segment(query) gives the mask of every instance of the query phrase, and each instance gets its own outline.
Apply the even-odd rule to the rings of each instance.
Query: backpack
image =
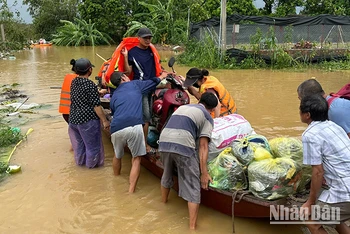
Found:
[[[348,84],[347,84],[340,89],[337,93],[330,93],[330,95],[331,97],[327,100],[329,107],[331,104],[335,99],[341,97],[339,98],[343,98],[349,100],[350,100],[350,83]]]

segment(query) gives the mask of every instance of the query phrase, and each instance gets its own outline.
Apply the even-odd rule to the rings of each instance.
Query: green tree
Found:
[[[76,18],[74,23],[69,21],[63,20],[59,21],[65,24],[57,29],[57,34],[53,34],[54,39],[52,40],[55,44],[59,45],[68,46],[79,46],[84,45],[93,46],[101,44],[110,44],[110,41],[113,41],[107,34],[103,33],[96,29],[95,24],[90,21],[88,22]]]
[[[279,0],[277,4],[276,10],[274,14],[274,15],[283,17],[284,16],[292,15],[296,15],[296,7],[299,6],[303,6],[303,4],[304,4],[302,0]]]
[[[350,13],[350,1],[346,0],[305,0],[305,7],[303,11],[302,12],[303,14],[314,15],[322,14],[343,15],[349,15]]]
[[[194,16],[190,18],[195,22],[196,22],[198,16],[198,19],[203,20],[210,18],[214,16],[220,16],[221,8],[221,1],[219,0],[207,0],[205,1],[199,1],[191,7],[191,13]],[[257,15],[258,11],[254,5],[252,0],[230,0],[232,1],[227,1],[226,12],[227,10],[227,15],[231,15],[235,13],[243,15]],[[200,16],[202,15],[205,16],[204,19]]]
[[[129,28],[125,34],[126,36],[130,36],[135,35],[137,30],[141,27],[145,26],[151,29],[154,36],[153,42],[157,42],[162,44],[167,43],[180,43],[184,41],[186,33],[186,21],[182,19],[174,20],[174,12],[180,10],[174,7],[174,0],[168,0],[165,4],[158,0],[156,4],[152,4],[141,1],[138,3],[148,9],[148,12],[140,13],[134,15],[137,20],[133,21],[129,24]]]
[[[23,0],[23,3],[28,5],[28,9],[30,14],[33,18],[33,23],[35,32],[37,35],[37,37],[41,37],[45,38],[50,41],[51,35],[55,33],[57,28],[61,25],[60,20],[64,20],[73,21],[76,16],[77,18],[77,7],[80,0]]]
[[[5,33],[5,37],[6,41],[4,43],[0,37],[0,51],[7,50],[16,49],[22,49],[27,42],[30,37],[32,32],[30,26],[22,22],[19,18],[19,13],[17,10],[14,14],[9,7],[15,7],[17,3],[16,0],[13,5],[9,6],[6,0],[0,0],[0,24],[3,24]]]
[[[131,13],[134,14],[136,13],[132,11],[136,1],[112,0],[85,0],[80,4],[78,8],[82,19],[87,21],[91,20],[92,23],[95,23],[95,27],[99,29],[100,32],[107,33],[113,40],[117,41],[121,40],[123,35],[127,29],[126,27],[128,22],[131,18]]]
[[[265,15],[271,15],[272,13],[275,2],[275,0],[264,0],[265,4],[265,5],[262,10],[262,14]]]

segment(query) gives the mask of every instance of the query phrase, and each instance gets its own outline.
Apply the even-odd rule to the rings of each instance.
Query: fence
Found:
[[[256,24],[232,24],[227,26],[226,30],[226,48],[241,48],[250,44],[251,37],[259,30],[262,32],[263,36],[261,43],[263,47],[267,40],[269,40],[268,34],[271,26],[274,30],[275,43],[280,44],[291,43],[297,47],[297,43],[309,42],[315,45],[319,48],[335,48],[344,49],[349,47],[350,37],[350,25],[317,25],[295,26],[276,26]],[[219,26],[208,26],[210,25],[201,28],[190,36],[200,39],[207,33],[209,33],[217,44],[219,44]]]
[[[321,15],[317,16],[297,16],[281,18],[276,18],[265,16],[244,16],[235,14],[227,17],[226,30],[226,48],[234,48],[247,47],[250,43],[252,36],[257,34],[258,30],[262,33],[260,42],[263,48],[264,44],[268,44],[269,40],[277,44],[293,43],[292,48],[300,47],[301,43],[308,42],[308,47],[312,46],[317,48],[340,49],[347,49],[350,41],[350,16],[344,16]],[[206,34],[205,32],[209,33],[216,43],[220,45],[221,38],[219,37],[220,21],[218,18],[213,18],[203,22],[192,24],[191,31],[191,36],[200,39]]]

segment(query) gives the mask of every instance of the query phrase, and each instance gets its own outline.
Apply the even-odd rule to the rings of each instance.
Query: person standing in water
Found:
[[[89,60],[85,58],[81,58],[73,62],[74,71],[78,76],[71,82],[71,101],[69,117],[69,134],[74,153],[76,164],[80,166],[85,165],[89,168],[101,166],[104,164],[104,150],[102,140],[101,125],[101,121],[105,129],[109,129],[110,124],[105,115],[102,109],[99,97],[99,93],[96,85],[89,78],[92,73],[92,68],[93,66]]]
[[[174,183],[173,178],[173,170],[175,166],[178,172],[179,196],[188,202],[189,218],[189,226],[191,230],[196,228],[197,219],[201,197],[201,187],[207,191],[209,184],[212,180],[207,170],[208,146],[213,128],[214,122],[210,114],[218,104],[217,98],[214,93],[207,92],[202,94],[198,104],[194,104],[182,105],[173,113],[160,135],[159,142],[159,150],[164,168],[164,171],[161,180],[161,188],[162,202],[167,203],[170,190]]]
[[[167,74],[163,73],[159,78],[153,77],[145,81],[139,80],[130,81],[129,77],[121,72],[113,72],[110,81],[116,88],[115,92],[110,101],[110,106],[113,118],[111,124],[111,139],[116,157],[113,157],[113,170],[115,176],[119,176],[121,171],[122,163],[121,159],[124,155],[124,149],[127,144],[132,156],[132,164],[130,172],[129,184],[129,193],[134,193],[140,172],[140,167],[141,157],[146,154],[146,150],[142,124],[144,124],[142,112],[142,95],[155,88],[161,80],[165,78]]]

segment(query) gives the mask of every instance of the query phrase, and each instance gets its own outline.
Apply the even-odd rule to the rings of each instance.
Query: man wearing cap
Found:
[[[108,129],[110,124],[102,110],[97,87],[89,78],[92,73],[92,68],[93,66],[89,60],[85,58],[82,58],[77,60],[71,61],[75,72],[78,76],[72,81],[71,86],[70,98],[71,100],[69,116],[69,134],[74,153],[75,160],[77,165],[85,165],[89,168],[92,168],[102,166],[104,162],[104,150],[102,140],[100,119],[105,129]]]
[[[124,65],[124,69],[128,77],[133,72],[133,80],[148,80],[151,78],[160,76],[162,71],[160,63],[160,59],[158,53],[155,48],[150,46],[153,35],[149,28],[139,28],[137,35],[139,40],[139,44],[128,51],[127,51],[125,47],[122,51],[125,60]],[[145,139],[147,139],[148,129],[151,118],[151,97],[156,87],[143,95],[142,104],[143,111],[144,129],[143,127]]]
[[[135,190],[140,171],[141,156],[146,155],[146,148],[142,124],[144,124],[142,110],[142,96],[155,88],[161,80],[165,78],[167,74],[165,72],[159,77],[152,77],[146,81],[136,80],[130,81],[129,77],[121,72],[113,72],[110,79],[111,82],[116,88],[110,102],[110,106],[113,117],[111,124],[111,140],[114,148],[115,156],[113,159],[113,171],[116,176],[120,175],[121,167],[121,160],[124,154],[124,148],[127,144],[129,148],[132,156],[132,165],[130,173],[129,193],[133,193]]]

